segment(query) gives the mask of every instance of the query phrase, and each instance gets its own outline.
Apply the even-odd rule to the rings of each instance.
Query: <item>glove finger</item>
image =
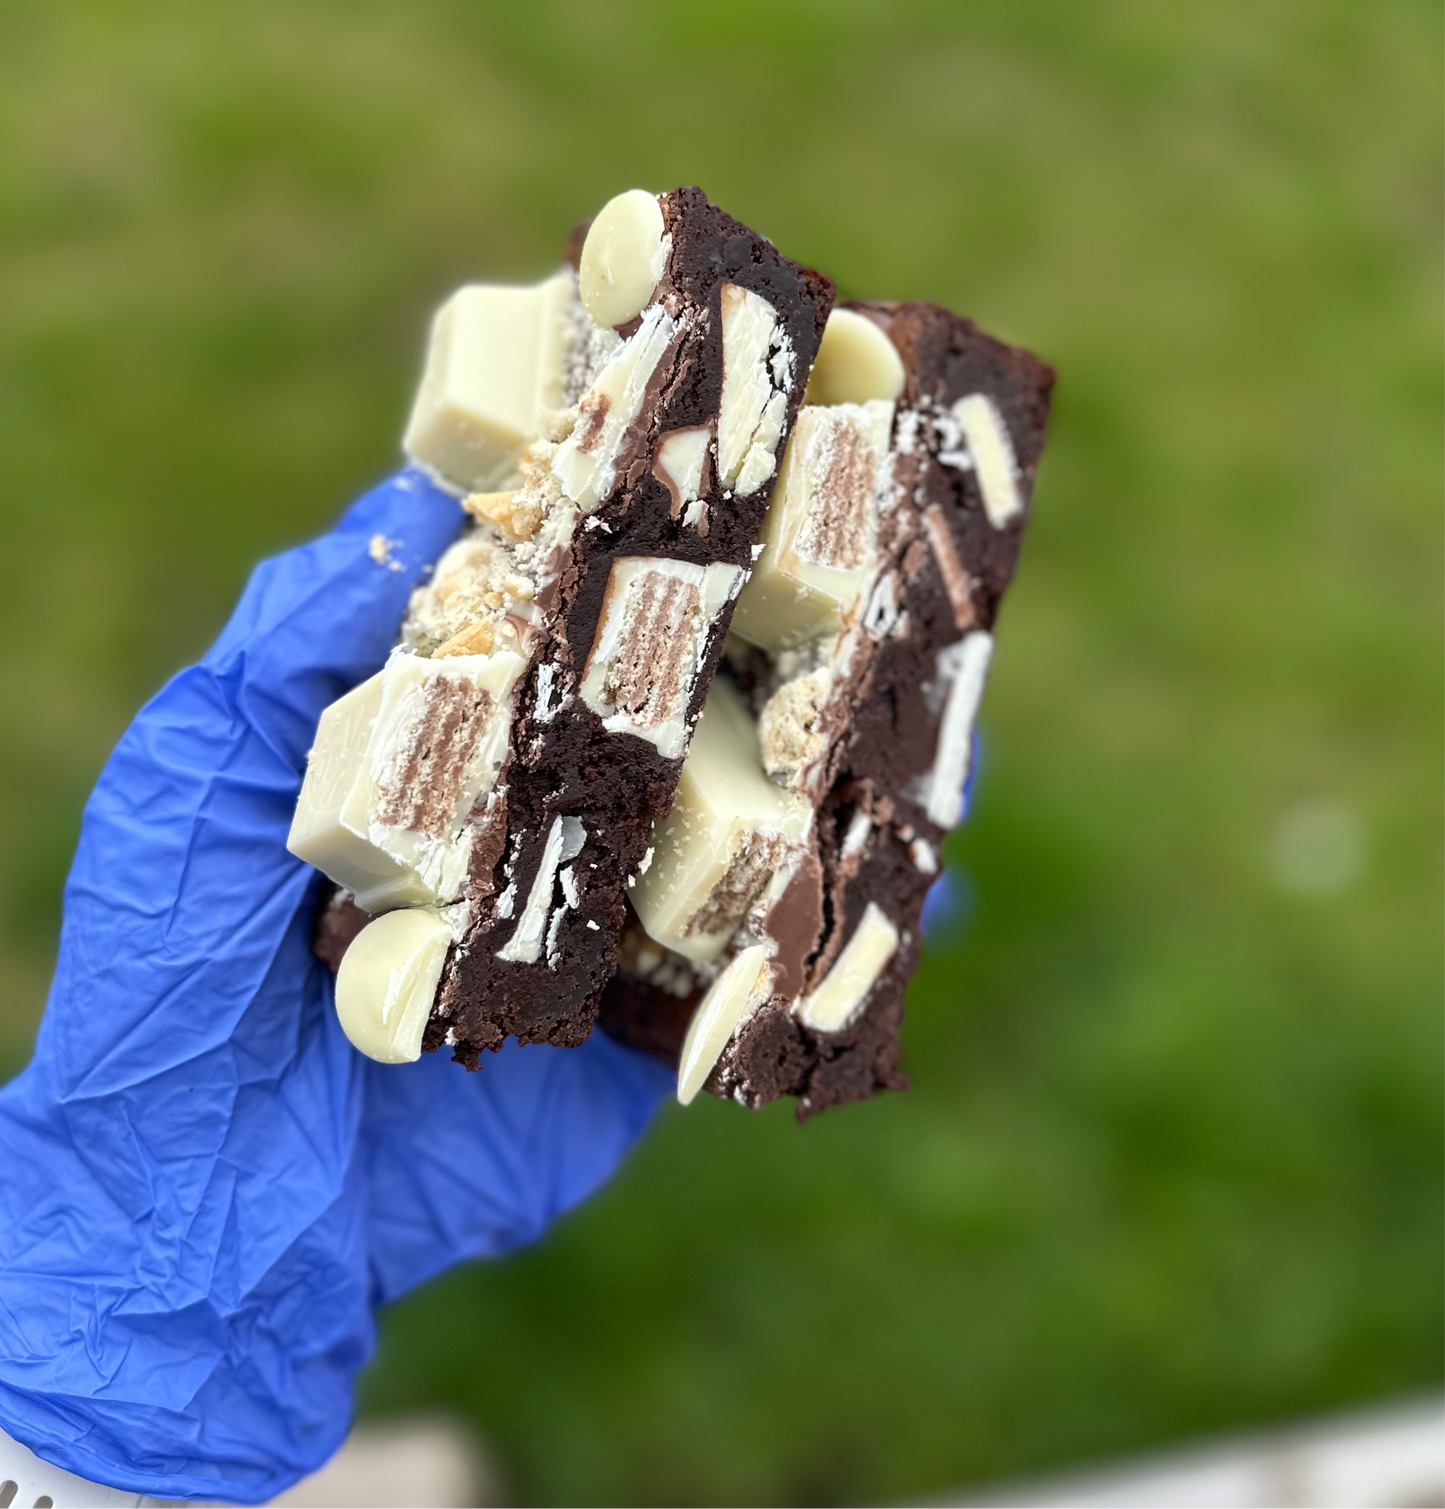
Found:
[[[511,1040],[474,1075],[436,1053],[404,1067],[368,1063],[361,1147],[368,1181],[368,1239],[375,1299],[387,1301],[460,1259],[492,1255],[537,1238],[555,1217],[590,1194],[609,1176],[674,1084],[674,1075],[659,1063],[596,1032],[579,1048],[524,1047]]]
[[[417,470],[398,474],[353,504],[330,535],[262,563],[253,574],[229,623],[201,664],[231,688],[236,712],[300,780],[318,717],[331,702],[381,667],[392,647],[412,589],[457,535],[464,516],[458,503]]]
[[[266,975],[316,873],[286,852],[285,841],[316,718],[326,703],[380,665],[391,644],[411,586],[454,534],[461,515],[455,502],[413,474],[404,474],[368,496],[340,530],[258,567],[226,631],[200,664],[177,675],[139,714],[112,755],[86,808],[77,855],[67,884],[59,963],[39,1046],[65,1093],[102,1094],[225,1045]],[[387,530],[412,542],[387,563],[371,558],[370,538]],[[93,1000],[107,1003],[103,1014],[87,1009]]]

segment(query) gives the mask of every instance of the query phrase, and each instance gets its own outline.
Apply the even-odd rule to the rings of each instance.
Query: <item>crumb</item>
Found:
[[[398,539],[390,539],[378,532],[370,540],[368,546],[368,554],[375,563],[394,571],[403,570],[402,564],[393,558],[392,552],[404,543]]]

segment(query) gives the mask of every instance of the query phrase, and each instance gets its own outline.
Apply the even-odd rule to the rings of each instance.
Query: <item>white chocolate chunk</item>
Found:
[[[420,1056],[422,1040],[448,949],[453,941],[453,930],[447,918],[435,908],[425,907],[393,911],[368,923],[346,949],[335,982],[335,1003],[339,1021],[352,1044],[368,1057],[384,1063],[414,1062]]]
[[[818,1032],[839,1032],[851,1025],[863,1011],[869,993],[897,950],[899,939],[898,931],[875,902],[869,902],[858,926],[825,978],[813,992],[796,1003],[793,1012],[803,1024]]]
[[[572,816],[560,816],[554,819],[545,841],[539,867],[522,914],[510,938],[495,956],[506,962],[533,964],[541,957],[559,866],[580,854],[587,833],[581,822]]]
[[[899,399],[904,389],[905,372],[901,356],[885,332],[869,316],[837,307],[829,315],[804,398],[805,405],[825,405]]]
[[[702,479],[711,433],[708,428],[699,426],[671,432],[661,440],[653,472],[672,494],[671,516],[676,518],[683,510],[698,500],[702,490]]]
[[[430,659],[395,652],[382,671],[328,708],[322,715],[288,839],[288,849],[352,892],[359,906],[370,911],[455,898],[465,875],[472,837],[464,822],[478,798],[491,789],[506,751],[511,719],[511,692],[525,664],[517,654],[503,650],[493,654]]]
[[[993,401],[983,394],[971,394],[957,401],[950,410],[966,441],[974,466],[987,515],[995,528],[1002,528],[1023,509],[1023,503],[1019,489],[1017,464],[1010,436],[1003,418]]]
[[[935,875],[938,870],[938,861],[936,852],[933,847],[926,839],[920,837],[914,839],[909,845],[909,853],[918,871],[926,875]]]
[[[466,286],[453,295],[435,315],[424,372],[403,442],[407,456],[465,491],[492,491],[513,475],[523,448],[544,433],[549,413],[560,405],[563,381],[563,349],[566,309],[574,295],[572,273],[564,271],[536,287]]]
[[[944,829],[952,828],[961,818],[963,795],[971,759],[973,725],[982,695],[993,650],[993,638],[985,632],[975,632],[939,652],[937,659],[937,684],[948,686],[934,763],[923,784],[923,803],[931,820]]]
[[[742,569],[717,562],[706,567],[667,558],[623,557],[613,561],[596,635],[579,689],[583,701],[602,719],[608,731],[631,733],[651,741],[666,758],[679,758],[687,744],[687,710],[696,677],[706,655],[711,625],[742,582]]]
[[[656,942],[700,964],[717,959],[745,913],[777,883],[786,884],[784,860],[807,836],[813,816],[805,800],[768,780],[763,773],[757,731],[751,714],[731,684],[719,678],[711,683],[668,815],[653,827],[654,861],[638,875],[629,897],[645,929]]]
[[[732,627],[740,636],[775,652],[842,629],[872,578],[875,564],[879,489],[887,454],[894,405],[882,400],[864,404],[801,408],[762,531],[763,551],[739,600]]]
[[[769,300],[738,285],[725,283],[721,291],[721,306],[724,370],[718,422],[718,462],[722,485],[740,496],[748,496],[772,476],[795,365],[792,347]]]
[[[597,326],[620,327],[638,315],[649,302],[665,267],[667,250],[662,211],[657,196],[636,188],[615,196],[600,210],[587,232],[579,263],[579,292],[583,305]]]
[[[614,481],[619,453],[627,431],[641,409],[649,381],[677,332],[678,325],[659,303],[645,311],[639,329],[612,352],[579,404],[579,418],[570,436],[557,449],[550,468],[566,495],[587,513],[608,495]]]
[[[682,1105],[689,1105],[706,1081],[723,1050],[738,1029],[771,995],[771,972],[767,945],[755,945],[740,952],[711,985],[690,1022],[681,1053],[676,1097]]]

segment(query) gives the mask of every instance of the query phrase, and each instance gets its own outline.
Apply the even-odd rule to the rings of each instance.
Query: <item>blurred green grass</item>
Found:
[[[916,1090],[810,1124],[713,1103],[666,1115],[615,1185],[531,1252],[452,1275],[387,1313],[364,1399],[377,1412],[443,1404],[477,1421],[526,1502],[829,1503],[902,1497],[1439,1383],[1441,1369],[1441,18],[1434,4],[1327,0],[904,2],[741,0],[730,6],[410,3],[6,4],[0,14],[0,730],[0,1067],[23,1062],[50,970],[63,877],[87,787],[136,704],[213,636],[254,559],[322,528],[347,496],[393,464],[429,309],[459,280],[543,272],[568,227],[620,187],[694,182],[855,295],[939,298],[1061,368],[1054,433],[985,711],[986,763],[970,822],[949,847],[974,899],[914,988],[905,1047]],[[1363,856],[1313,892],[1280,857],[1281,829],[1322,805]]]

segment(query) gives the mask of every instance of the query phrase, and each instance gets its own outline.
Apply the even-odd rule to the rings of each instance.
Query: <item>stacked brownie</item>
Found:
[[[958,819],[997,605],[1012,573],[1042,443],[1052,372],[933,304],[833,304],[829,281],[789,260],[693,190],[618,196],[574,242],[581,255],[538,288],[464,288],[439,313],[406,444],[409,454],[459,493],[474,522],[415,596],[388,666],[323,714],[290,845],[339,886],[318,930],[318,951],[338,966],[337,1008],[353,1042],[376,1058],[405,1060],[446,1043],[468,1068],[504,1040],[577,1044],[593,1024],[680,1064],[680,1097],[703,1086],[751,1105],[794,1094],[801,1115],[902,1082],[896,1068],[903,993],[918,958],[918,917],[945,831]]]

